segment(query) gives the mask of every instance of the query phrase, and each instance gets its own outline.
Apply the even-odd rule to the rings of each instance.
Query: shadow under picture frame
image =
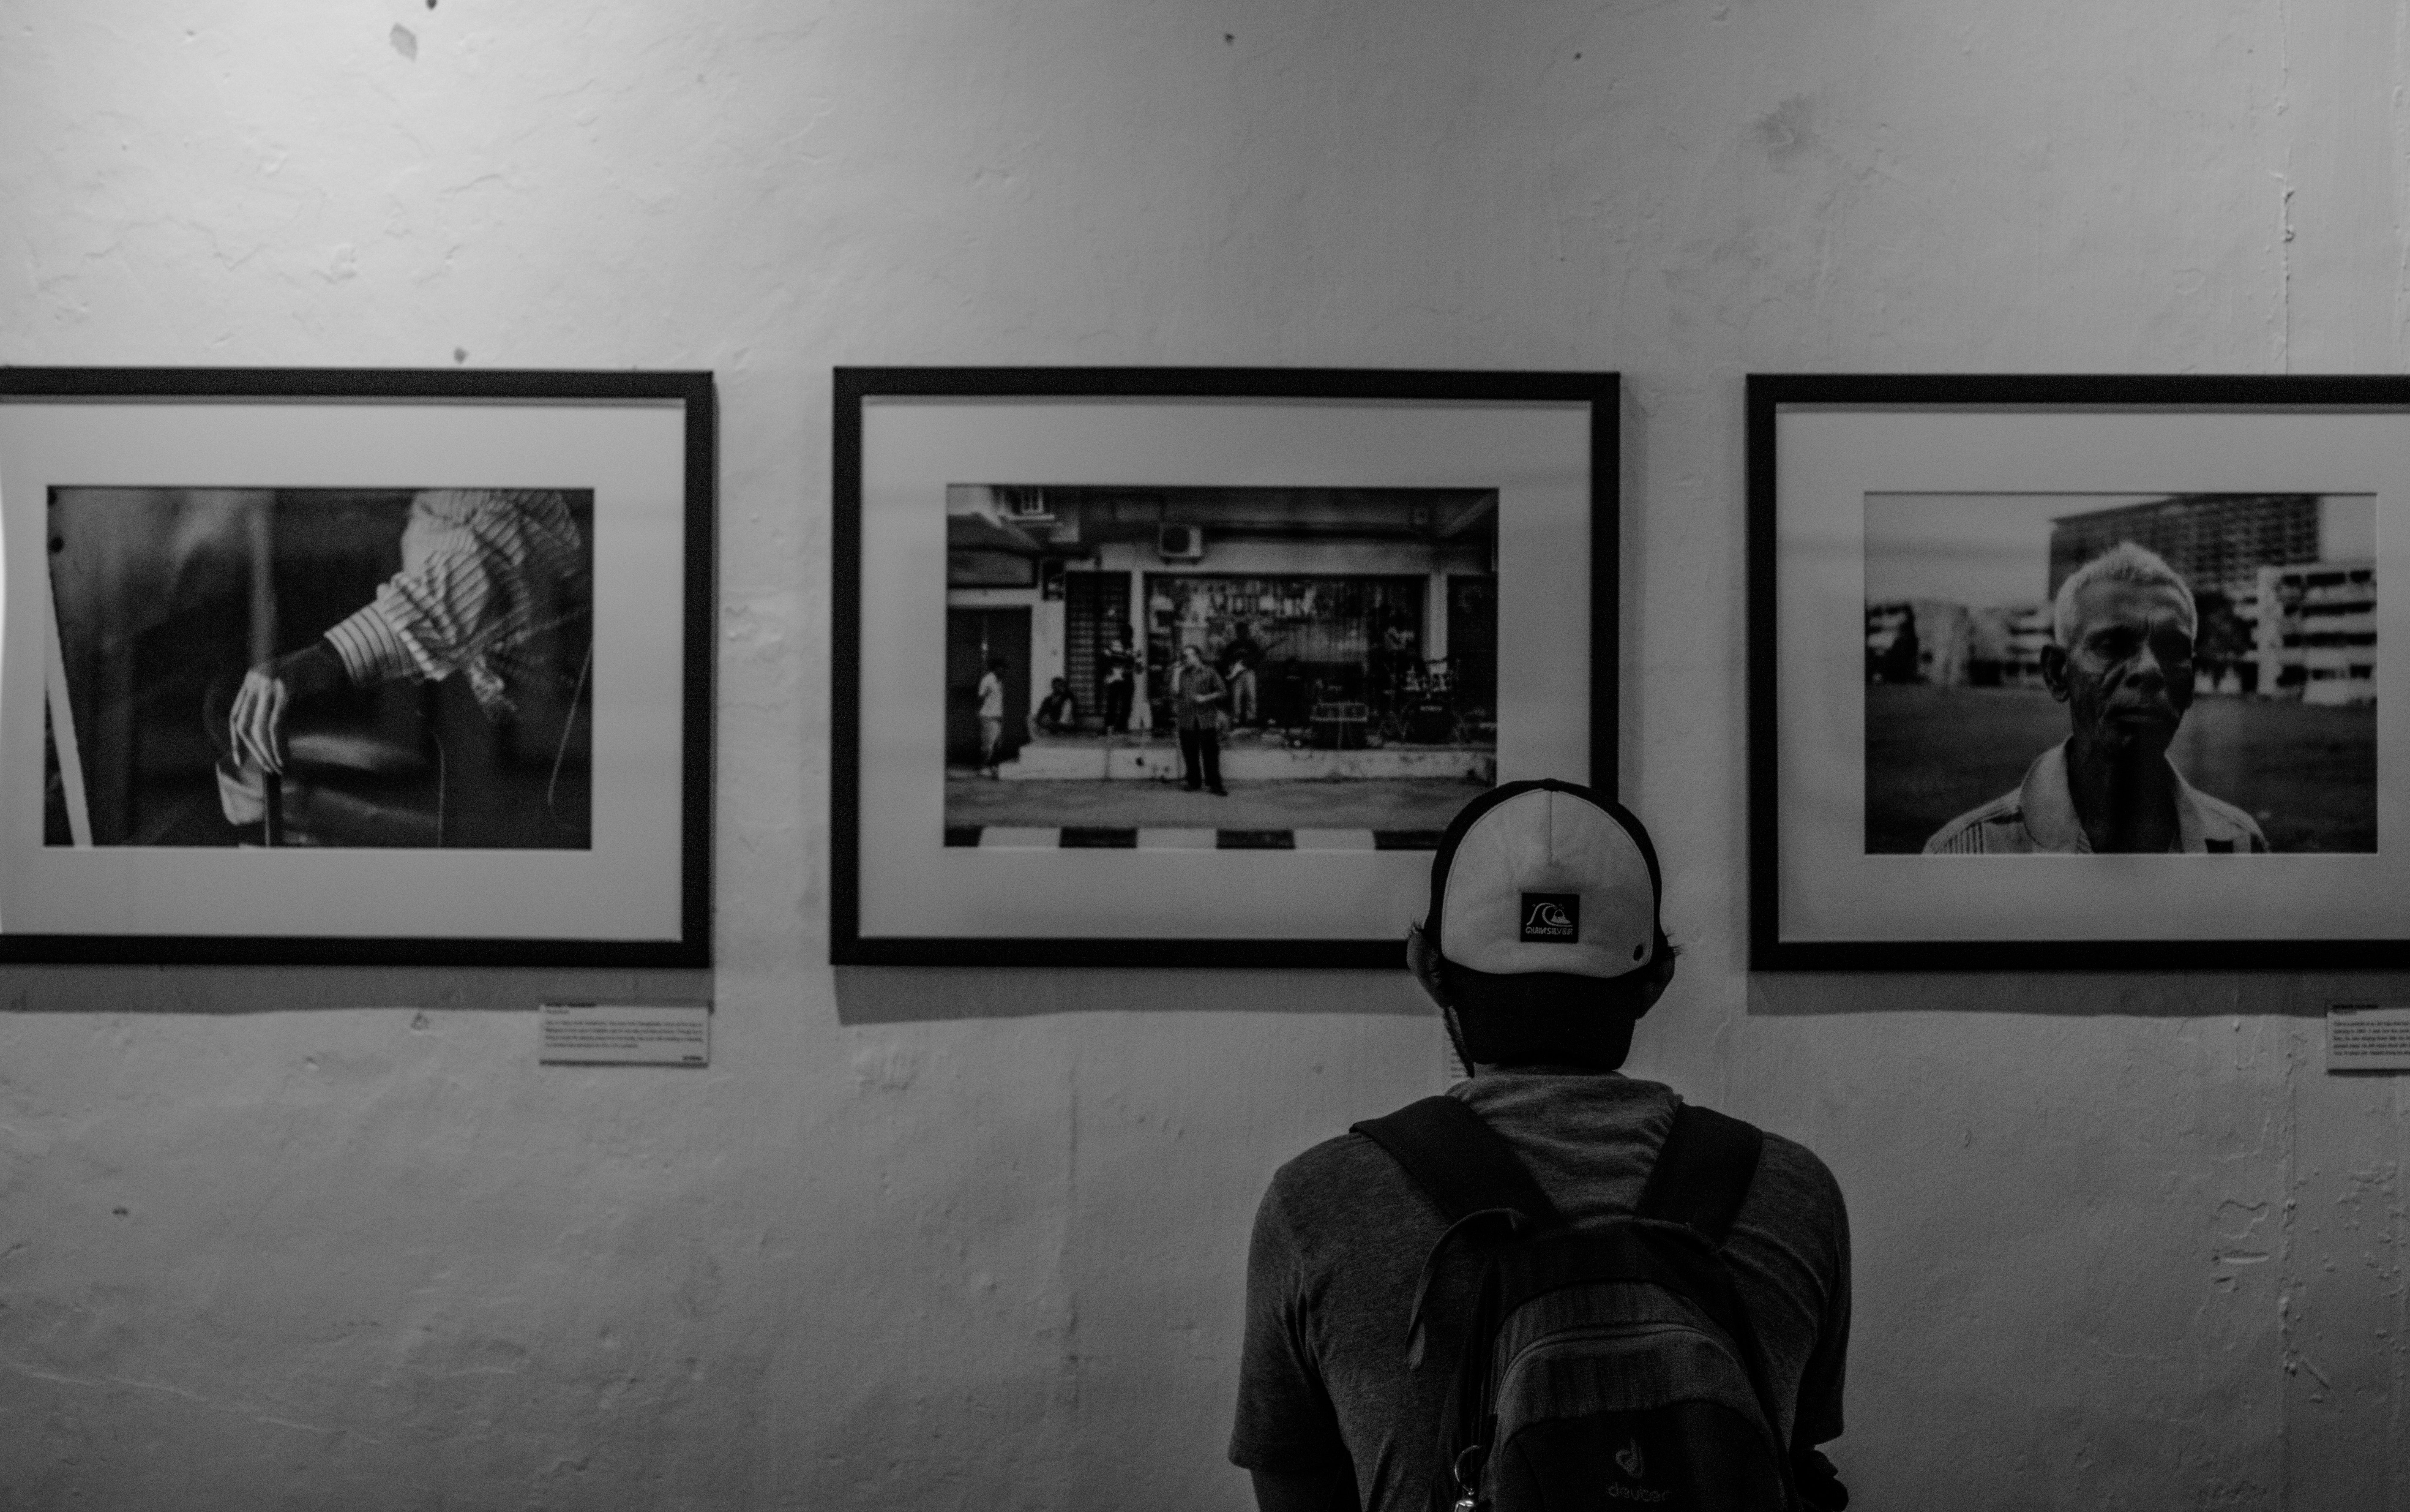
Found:
[[[0,673],[0,961],[668,969],[710,964],[710,642],[717,435],[711,374],[439,370],[0,368],[0,537],[7,587]]]
[[[2410,964],[2410,814],[2379,773],[2402,754],[2410,663],[2382,649],[2402,643],[2403,604],[2384,596],[2410,534],[2410,382],[2390,378],[1884,375],[1751,375],[1748,382],[1751,968],[1758,970],[2385,970]]]
[[[831,958],[839,965],[1396,967],[1441,831],[1462,803],[1497,781],[1549,774],[1614,787],[1619,384],[1614,374],[1292,369],[843,367],[835,376]]]

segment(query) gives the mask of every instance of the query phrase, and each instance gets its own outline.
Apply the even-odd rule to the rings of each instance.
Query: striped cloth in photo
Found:
[[[575,596],[563,593],[579,569],[583,540],[560,494],[553,491],[429,490],[414,495],[401,541],[402,569],[380,587],[373,601],[324,633],[355,684],[363,686],[404,677],[437,681],[460,672],[487,716],[498,719],[514,712],[507,688],[516,668],[512,654],[555,626]]]

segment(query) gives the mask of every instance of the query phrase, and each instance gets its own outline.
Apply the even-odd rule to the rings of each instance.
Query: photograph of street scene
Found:
[[[948,489],[945,843],[980,847],[1355,850],[1434,848],[1453,814],[1495,778],[1497,494],[1494,490],[957,485]]]
[[[1866,497],[1866,848],[1868,854],[1988,855],[2128,851],[2247,855],[2267,852],[2374,852],[2377,847],[2375,503],[2372,495],[2248,494],[2125,495],[1876,494]]]
[[[60,488],[48,500],[49,581],[60,660],[44,702],[47,846],[589,849],[593,494],[590,490]]]

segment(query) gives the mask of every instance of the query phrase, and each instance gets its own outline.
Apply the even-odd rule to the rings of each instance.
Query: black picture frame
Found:
[[[711,815],[717,416],[714,375],[704,371],[108,367],[0,367],[0,525],[12,550],[0,717],[19,727],[9,748],[37,774],[0,784],[0,865],[67,877],[71,901],[0,908],[0,962],[650,968],[706,968],[712,960]],[[564,767],[588,773],[570,838],[513,850],[377,840],[211,849],[198,840],[92,842],[88,820],[56,843],[40,775],[47,762],[57,785],[60,748],[47,729],[43,636],[59,636],[39,547],[55,492],[399,497],[445,490],[524,489],[578,501],[585,590],[577,678],[564,697],[547,797],[559,796]],[[450,782],[437,736],[439,812]]]
[[[2378,751],[2402,760],[2403,667],[2384,658],[2403,626],[2379,587],[2400,566],[2410,482],[2410,380],[2378,376],[1877,375],[1750,374],[1746,390],[1750,968],[1764,971],[2369,970],[2410,965],[2410,910],[2400,794],[2376,779]],[[2199,696],[2184,717],[2221,770],[2241,770],[2287,741],[2316,713],[2337,773],[2320,797],[2322,830],[2287,808],[2275,779],[2255,774],[2228,796],[2272,835],[2290,821],[2312,841],[2254,855],[2249,836],[2202,842],[2215,856],[1906,854],[1922,824],[1893,793],[1931,785],[1922,803],[1963,809],[1970,777],[1951,754],[1984,727],[2043,728],[2025,641],[2053,641],[2055,586],[2113,537],[2160,551],[2199,595],[2200,626],[2228,614],[2252,634],[2198,664]],[[1968,607],[1944,598],[1909,602],[1899,565],[1959,522],[2016,511],[2048,517],[2029,604]],[[2330,575],[2337,633],[2303,638],[2287,628],[2294,583]],[[1907,664],[1885,668],[1922,607],[1943,651],[1909,641]],[[1964,637],[1970,645],[1966,688],[1929,669]],[[2320,640],[2355,642],[2337,668],[2308,665]],[[1930,784],[1887,781],[1907,760],[1925,763]],[[1973,537],[1939,554],[1979,554]],[[1938,729],[1949,742],[1910,740],[1910,731]],[[1927,532],[1911,543],[1899,519]]]
[[[1570,439],[1570,465],[1579,472],[1576,527],[1586,540],[1561,569],[1575,579],[1580,604],[1551,609],[1583,655],[1553,658],[1584,669],[1551,692],[1552,712],[1575,732],[1550,748],[1581,746],[1570,774],[1612,793],[1616,781],[1618,698],[1619,382],[1616,373],[1267,368],[846,367],[835,370],[830,958],[834,964],[1126,967],[1393,968],[1401,964],[1405,914],[1357,929],[1299,934],[1104,930],[1066,926],[1017,931],[882,929],[865,907],[865,864],[888,865],[896,846],[865,842],[865,828],[893,823],[864,782],[884,779],[893,761],[865,762],[865,741],[887,738],[876,703],[898,682],[888,666],[866,667],[866,647],[887,655],[914,612],[925,612],[937,579],[907,574],[907,592],[865,593],[865,554],[879,560],[880,534],[897,517],[865,502],[866,471],[877,471],[881,441],[865,421],[887,407],[1027,405],[1096,411],[1098,425],[1223,425],[1260,412],[1287,439],[1311,451],[1318,425],[1381,425],[1384,416],[1451,416],[1459,427],[1546,423]],[[1218,460],[1099,475],[1117,485],[1208,484],[1257,475]],[[937,495],[956,484],[1066,482],[1060,476],[945,477],[896,508],[944,548]],[[933,697],[920,712],[905,709],[902,742],[931,774],[942,765],[924,746],[941,741],[943,719]],[[894,808],[915,810],[902,834],[943,861],[934,837],[943,827],[939,794],[916,788]],[[1377,862],[1393,892],[1405,867],[1427,875],[1428,853]],[[1511,539],[1517,507],[1559,528],[1540,503],[1509,503],[1503,509]],[[1365,460],[1363,477],[1388,485],[1412,480]],[[932,653],[908,669],[935,688]],[[1515,590],[1502,583],[1494,596],[1503,604]],[[1345,475],[1343,461],[1322,472]]]

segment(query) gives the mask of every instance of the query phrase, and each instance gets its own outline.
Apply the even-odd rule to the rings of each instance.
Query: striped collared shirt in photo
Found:
[[[1923,848],[1926,855],[2092,854],[2092,847],[2075,809],[2067,772],[2065,742],[2044,751],[2030,766],[2019,787],[1951,821],[1935,833]],[[2178,833],[2170,852],[2194,854],[2264,854],[2270,848],[2257,822],[2243,810],[2193,788],[2170,766],[2175,781]]]
[[[368,685],[408,676],[435,682],[460,672],[489,718],[512,713],[508,686],[515,651],[559,623],[579,566],[583,542],[560,493],[549,491],[431,490],[414,495],[401,541],[401,570],[381,586],[373,601],[324,633],[356,684]]]

